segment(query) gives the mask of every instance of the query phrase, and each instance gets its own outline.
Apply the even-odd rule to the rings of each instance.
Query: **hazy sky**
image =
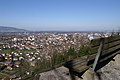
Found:
[[[65,31],[70,31],[93,30],[114,30],[119,28],[120,30],[120,0],[0,0],[0,26],[8,26],[26,29],[29,30],[35,30],[39,31],[43,30],[46,31],[50,30]]]

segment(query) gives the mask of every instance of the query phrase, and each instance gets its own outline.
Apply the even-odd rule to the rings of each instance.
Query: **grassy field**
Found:
[[[19,50],[21,49],[2,49],[1,52],[5,53],[18,52],[26,52],[24,53],[29,52],[33,52],[36,51],[32,49],[32,50],[25,49]]]

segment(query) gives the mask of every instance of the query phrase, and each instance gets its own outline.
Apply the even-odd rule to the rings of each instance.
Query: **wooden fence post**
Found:
[[[92,71],[95,71],[99,58],[102,53],[102,51],[104,43],[104,38],[101,38],[100,43],[100,45],[98,51],[96,55],[95,61],[94,61],[92,69],[94,70]]]

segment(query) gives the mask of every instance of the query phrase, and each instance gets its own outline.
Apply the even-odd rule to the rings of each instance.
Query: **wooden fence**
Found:
[[[69,68],[69,69],[74,75],[81,76],[85,71],[91,67],[94,71],[96,71],[105,65],[110,61],[113,60],[113,57],[118,54],[120,53],[120,35],[115,35],[117,36],[112,36],[105,38],[101,38],[92,40],[90,46],[91,50],[90,48],[89,55],[84,56],[73,60],[69,61],[64,64],[65,67]]]

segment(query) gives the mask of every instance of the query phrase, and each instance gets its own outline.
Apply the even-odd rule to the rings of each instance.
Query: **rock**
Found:
[[[39,79],[40,80],[72,80],[70,79],[69,70],[67,68],[63,67],[58,67],[60,68],[57,68],[53,70],[46,72],[40,73],[39,76],[40,74]]]
[[[83,80],[93,80],[94,79],[94,75],[95,73],[91,68],[87,70],[82,76]]]
[[[101,72],[100,76],[102,80],[120,80],[120,54],[119,54],[114,57],[115,61],[110,61],[107,65],[102,68],[101,67]]]

